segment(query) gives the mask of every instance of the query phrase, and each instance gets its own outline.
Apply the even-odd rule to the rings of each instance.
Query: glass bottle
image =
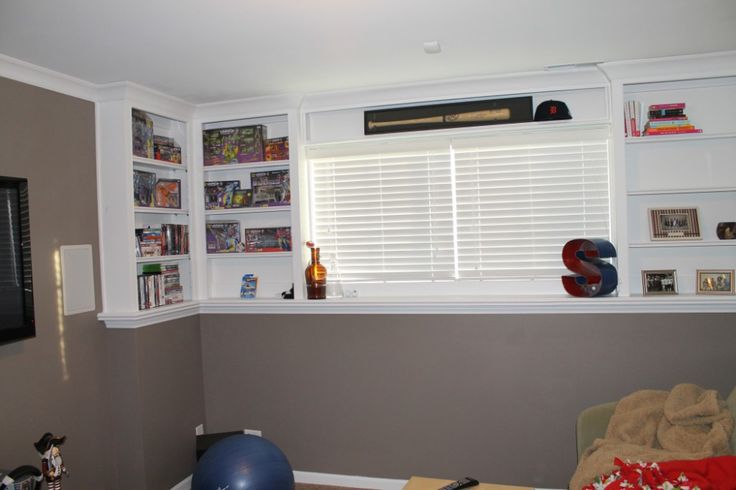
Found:
[[[311,262],[305,270],[305,275],[307,290],[307,295],[308,299],[326,299],[327,269],[320,263],[319,256],[319,248],[313,247],[315,248],[310,248],[311,254]]]

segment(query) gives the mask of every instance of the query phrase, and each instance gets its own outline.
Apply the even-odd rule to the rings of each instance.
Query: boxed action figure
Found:
[[[157,135],[153,135],[154,159],[172,163],[181,163],[181,148],[173,138]]]
[[[265,161],[288,160],[289,158],[289,144],[288,137],[283,137],[279,138],[274,138],[266,140],[265,149]]]
[[[264,141],[267,135],[267,128],[263,125],[254,125],[235,128],[226,128],[207,130],[203,131],[203,142],[204,162],[205,166],[254,162],[264,161]]]
[[[153,120],[148,114],[143,111],[136,109],[132,109],[132,123],[133,155],[140,157],[154,159],[153,126]]]

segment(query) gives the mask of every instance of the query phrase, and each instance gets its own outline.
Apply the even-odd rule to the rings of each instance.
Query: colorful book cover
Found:
[[[649,111],[659,111],[664,110],[681,109],[685,109],[686,105],[683,101],[678,103],[671,103],[657,104],[653,104],[649,106]]]

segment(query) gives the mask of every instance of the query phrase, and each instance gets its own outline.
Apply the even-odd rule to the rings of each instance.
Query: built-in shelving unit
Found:
[[[124,323],[131,322],[139,325],[153,318],[157,321],[189,315],[197,309],[192,286],[191,254],[143,256],[137,246],[136,229],[157,228],[163,225],[190,225],[190,134],[191,107],[132,87],[113,87],[98,103],[98,177],[100,208],[100,237],[103,301],[104,310],[99,317],[104,320],[116,318]],[[138,276],[154,264],[178,267],[183,302],[141,310]],[[156,179],[170,179],[180,181],[178,207],[156,207],[155,199],[148,207],[134,203],[135,190],[134,175],[136,171],[154,173]],[[143,156],[139,147],[134,151],[134,140],[141,137],[134,128],[134,121],[144,113],[151,126],[151,135],[168,138],[181,148],[181,161],[171,162]]]
[[[731,116],[736,108],[736,72],[732,62],[702,65],[693,58],[671,62],[669,69],[664,63],[647,64],[642,62],[612,64],[610,71],[612,82],[612,103],[616,133],[614,137],[615,150],[617,229],[621,283],[619,289],[619,295],[635,297],[643,295],[641,276],[642,270],[676,270],[678,294],[671,299],[684,301],[689,297],[698,302],[707,310],[709,304],[718,301],[722,302],[724,296],[697,295],[697,270],[736,270],[736,240],[719,240],[715,232],[719,222],[736,221],[736,168],[733,157],[736,152],[736,120]],[[621,115],[625,101],[640,101],[645,123],[647,108],[652,104],[685,103],[687,118],[703,133],[624,137],[623,118],[616,117],[616,110]],[[654,241],[650,237],[649,208],[697,208],[699,222],[700,240]],[[736,305],[736,297],[724,300]]]
[[[201,258],[203,274],[200,280],[204,300],[219,299],[244,301],[239,298],[241,281],[244,274],[253,274],[258,277],[257,298],[246,301],[251,303],[263,300],[274,300],[283,301],[281,293],[289,290],[294,282],[295,260],[300,258],[291,252],[299,247],[298,219],[294,218],[296,190],[296,150],[294,146],[293,116],[288,111],[254,115],[244,106],[240,114],[220,119],[215,116],[204,115],[197,123],[197,146],[196,153],[201,176],[200,194],[204,194],[204,183],[222,181],[238,181],[241,189],[250,189],[253,174],[274,171],[289,171],[291,199],[288,204],[218,209],[204,209],[204,196],[198,205],[201,216],[198,220],[203,237],[208,235],[207,224],[217,222],[238,223],[241,242],[245,242],[246,229],[290,228],[291,236],[291,250],[280,252],[247,252],[243,251],[207,253]],[[264,131],[264,146],[269,139],[288,138],[290,147],[288,159],[260,160],[241,163],[225,163],[210,165],[205,162],[203,133],[207,131],[247,127],[262,126]]]
[[[736,240],[719,240],[715,232],[718,222],[736,221],[736,58],[733,53],[668,60],[604,63],[598,68],[463,81],[351,92],[278,97],[194,105],[126,83],[101,90],[97,108],[98,140],[98,191],[103,312],[98,317],[114,328],[132,328],[199,313],[464,313],[645,312],[736,311],[736,296],[697,296],[695,286],[697,269],[736,269]],[[303,157],[306,147],[363,140],[363,109],[451,99],[512,96],[532,94],[534,106],[547,99],[566,101],[574,117],[571,121],[533,122],[460,130],[468,133],[487,131],[503,136],[507,134],[541,133],[561,127],[603,126],[612,128],[611,162],[612,238],[618,252],[619,286],[615,296],[590,300],[569,297],[545,285],[532,287],[522,297],[499,295],[495,297],[462,296],[439,302],[427,298],[351,297],[320,302],[305,300],[304,271],[307,260],[304,240],[309,238],[308,176]],[[266,125],[269,138],[289,137],[289,160],[204,165],[202,130],[257,125]],[[248,189],[251,173],[289,169],[292,201],[285,206],[205,209],[203,182],[237,180]],[[704,132],[695,134],[625,138],[621,111],[625,101],[636,99],[645,107],[653,103],[686,102],[688,118]],[[238,222],[242,231],[247,228],[291,227],[292,251],[256,253],[207,253],[206,224],[216,221]],[[178,264],[186,302],[139,312],[136,276],[151,263]],[[132,154],[132,109],[145,111],[163,136],[174,137],[182,147],[182,164],[169,163]],[[190,253],[159,257],[136,257],[134,229],[164,223],[190,225]],[[701,239],[686,241],[651,241],[648,208],[695,207],[699,212]],[[181,180],[181,207],[177,209],[136,206],[133,201],[133,170],[154,172],[158,177]],[[642,296],[641,270],[676,269],[679,291],[677,296]],[[241,277],[247,272],[259,276],[258,298],[244,301],[239,296]],[[295,300],[283,300],[280,295],[295,285]],[[389,142],[407,135],[387,135],[380,137]]]

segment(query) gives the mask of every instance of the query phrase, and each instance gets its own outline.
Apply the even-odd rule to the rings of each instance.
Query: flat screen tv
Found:
[[[35,321],[33,297],[30,232],[27,178],[0,177],[0,343],[7,343],[35,336]]]

